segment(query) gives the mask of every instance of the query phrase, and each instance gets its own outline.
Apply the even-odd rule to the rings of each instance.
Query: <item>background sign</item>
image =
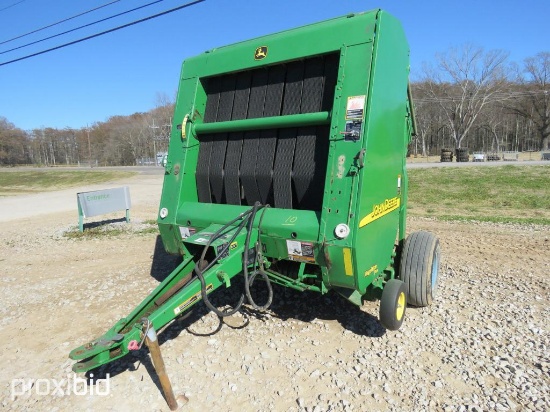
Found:
[[[129,187],[125,186],[125,187],[94,191],[77,193],[77,197],[79,216],[79,223],[80,231],[83,231],[83,218],[86,217],[86,218],[122,210],[126,210],[126,219],[129,223],[129,210],[131,206]]]

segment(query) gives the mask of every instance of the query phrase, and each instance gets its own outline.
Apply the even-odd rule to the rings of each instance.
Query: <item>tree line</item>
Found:
[[[501,50],[488,50],[468,44],[437,55],[433,64],[425,64],[420,75],[411,82],[416,122],[416,133],[409,148],[409,153],[423,156],[440,154],[441,149],[467,147],[470,152],[534,151],[548,150],[550,131],[550,52],[542,52],[526,59],[522,64],[510,63],[506,52]],[[81,129],[40,128],[29,131],[22,130],[0,115],[0,166],[27,164],[52,166],[57,165],[79,165],[102,166],[155,164],[158,154],[167,150],[174,104],[165,96],[157,96],[157,107],[145,113],[136,113],[129,116],[114,116]]]

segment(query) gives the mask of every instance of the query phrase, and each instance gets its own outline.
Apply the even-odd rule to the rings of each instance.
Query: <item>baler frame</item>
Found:
[[[251,305],[264,310],[271,301],[273,283],[301,291],[327,292],[333,290],[358,306],[366,299],[381,299],[380,318],[386,329],[400,328],[409,296],[419,305],[431,304],[439,262],[439,242],[426,231],[405,240],[408,180],[405,165],[407,146],[416,129],[408,79],[408,46],[398,20],[379,9],[332,20],[213,50],[184,62],[172,130],[158,220],[160,232],[166,251],[182,255],[183,262],[127,317],[120,320],[105,335],[72,351],[70,357],[78,361],[73,367],[74,372],[84,372],[126,355],[144,336],[144,323],[158,330],[202,300],[221,317],[236,312],[246,297]],[[210,305],[207,294],[224,285],[229,288],[233,277],[244,273],[245,289],[237,306],[227,313]],[[249,285],[260,275],[269,291],[268,303],[259,307],[250,296]]]

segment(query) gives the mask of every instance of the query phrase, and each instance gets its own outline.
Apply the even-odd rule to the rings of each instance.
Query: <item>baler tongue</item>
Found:
[[[144,326],[149,321],[157,331],[203,298],[200,278],[191,276],[197,262],[192,257],[183,261],[127,318],[121,319],[104,335],[71,351],[69,358],[80,361],[73,365],[73,372],[84,372],[126,355],[134,347],[136,342],[142,342]],[[207,267],[203,262],[201,275],[204,280],[204,293],[208,294],[222,285],[229,287],[231,278],[242,271],[243,254],[247,235],[247,228],[242,224],[236,227],[214,224],[184,240],[189,249],[194,249],[196,257],[204,250],[206,258],[213,263]],[[257,241],[257,235],[254,230],[249,237],[250,242]]]

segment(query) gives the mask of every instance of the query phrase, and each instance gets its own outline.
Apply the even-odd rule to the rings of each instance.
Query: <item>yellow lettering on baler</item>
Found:
[[[400,204],[400,197],[395,197],[393,198],[387,199],[383,202],[379,204],[374,205],[372,212],[365,216],[359,223],[359,227],[363,227],[372,222],[399,208]]]

